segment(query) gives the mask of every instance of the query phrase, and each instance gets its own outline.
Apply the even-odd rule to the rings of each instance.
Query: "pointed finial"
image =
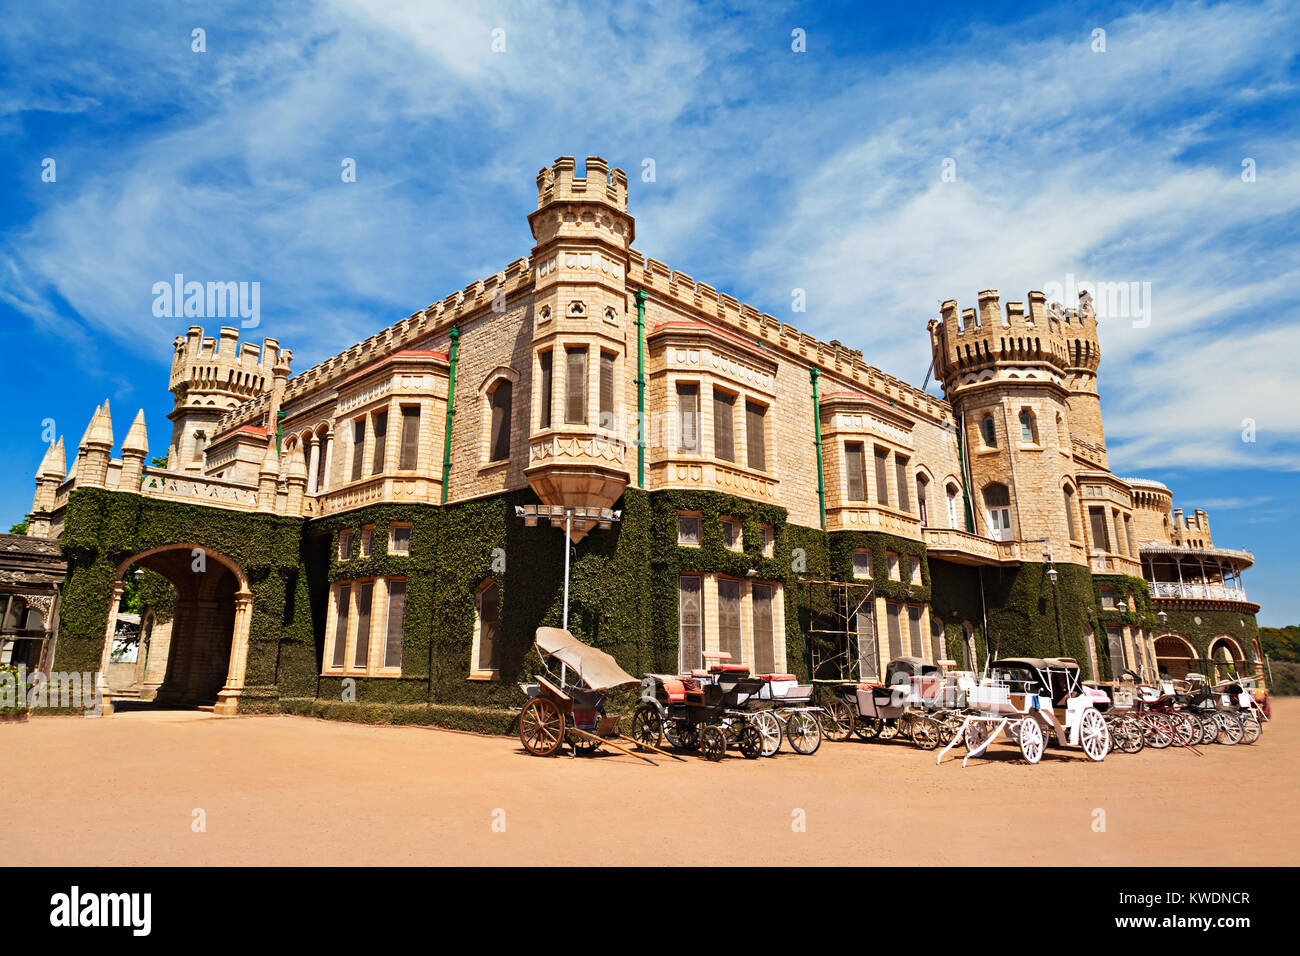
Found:
[[[288,476],[291,479],[300,479],[305,481],[307,477],[307,464],[301,446],[294,448],[290,454],[290,458]]]
[[[148,455],[148,445],[144,411],[140,409],[122,445],[122,453],[134,452],[143,455]]]
[[[53,479],[61,481],[66,477],[66,457],[62,435],[57,441],[49,445],[36,474],[37,479]]]
[[[277,449],[274,436],[270,436],[268,440],[267,448],[261,465],[260,474],[267,475],[278,476],[280,471],[280,455]]]

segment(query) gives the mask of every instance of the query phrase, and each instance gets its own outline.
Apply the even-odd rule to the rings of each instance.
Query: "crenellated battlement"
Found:
[[[202,326],[192,326],[185,336],[176,336],[169,388],[174,392],[182,388],[187,392],[214,392],[243,400],[268,391],[277,367],[287,371],[292,359],[292,350],[282,349],[277,339],[265,338],[260,347],[254,342],[239,343],[239,330],[232,327],[222,327],[217,338],[206,336]]]
[[[620,167],[610,170],[607,162],[602,157],[590,156],[586,157],[585,176],[577,177],[575,157],[563,156],[556,159],[551,166],[542,168],[537,174],[538,202],[539,209],[552,202],[569,201],[598,201],[612,205],[625,212],[628,204],[628,182],[626,174]]]

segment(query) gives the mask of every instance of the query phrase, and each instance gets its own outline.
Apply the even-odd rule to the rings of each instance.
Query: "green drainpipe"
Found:
[[[444,456],[441,501],[446,504],[448,496],[449,477],[451,468],[451,444],[454,409],[454,401],[456,370],[458,359],[458,343],[460,334],[458,329],[454,324],[450,331],[449,383],[448,390],[444,448]]]
[[[820,425],[820,417],[818,387],[818,382],[821,372],[814,366],[810,373],[814,419],[817,468],[820,526],[823,532],[826,528],[826,516],[823,465],[822,440]]]
[[[287,418],[287,413],[282,410],[277,412],[277,426],[276,431],[277,451],[277,455],[282,454],[283,422]]]
[[[644,357],[645,335],[645,304],[649,295],[642,289],[638,289],[634,294],[637,313],[636,324],[638,333],[637,401],[638,423],[637,443],[638,453],[638,487],[645,490],[645,378]]]

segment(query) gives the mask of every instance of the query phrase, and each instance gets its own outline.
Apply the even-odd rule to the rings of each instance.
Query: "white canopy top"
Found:
[[[575,671],[591,690],[603,690],[620,685],[640,683],[639,679],[626,673],[609,654],[584,644],[576,639],[569,631],[560,628],[542,627],[536,631],[535,643],[539,650],[557,659]]]

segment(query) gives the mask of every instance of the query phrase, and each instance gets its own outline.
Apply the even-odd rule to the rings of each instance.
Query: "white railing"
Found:
[[[1243,602],[1248,601],[1244,588],[1214,583],[1150,582],[1151,596],[1159,598],[1175,598],[1236,601]]]

